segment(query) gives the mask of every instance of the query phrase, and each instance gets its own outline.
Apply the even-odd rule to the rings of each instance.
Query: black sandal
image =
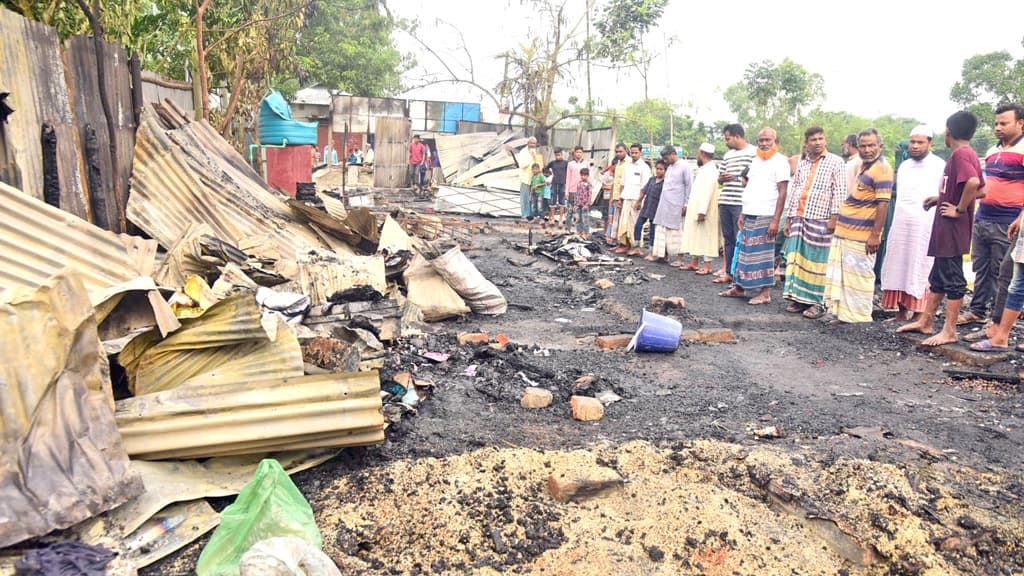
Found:
[[[801,313],[808,309],[810,305],[797,302],[793,302],[786,307],[785,311],[789,313],[795,313],[793,314]]]
[[[813,320],[820,319],[826,315],[826,310],[820,305],[813,305],[803,311],[802,315],[806,318]]]

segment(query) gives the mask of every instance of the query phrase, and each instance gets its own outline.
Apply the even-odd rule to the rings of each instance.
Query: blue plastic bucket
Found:
[[[644,309],[641,315],[640,324],[631,344],[635,351],[640,352],[671,353],[678,349],[682,328],[681,323],[677,320],[648,311]]]

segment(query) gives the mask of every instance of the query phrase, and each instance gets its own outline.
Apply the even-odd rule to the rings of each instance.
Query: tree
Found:
[[[694,155],[697,147],[705,141],[714,143],[719,140],[718,146],[720,150],[725,144],[715,126],[696,121],[689,117],[677,113],[673,105],[667,101],[656,99],[646,99],[631,104],[624,109],[617,124],[616,139],[627,144],[635,142],[660,146],[673,142],[679,147],[681,155],[690,156]]]
[[[742,81],[732,85],[726,89],[724,96],[731,110],[745,127],[754,130],[767,126],[777,130],[781,142],[788,148],[795,146],[798,151],[802,143],[802,127],[808,111],[824,100],[824,81],[821,75],[810,71],[787,58],[778,65],[769,60],[752,63],[747,67]]]
[[[299,74],[307,84],[315,83],[328,88],[341,90],[360,96],[380,97],[393,95],[400,91],[402,74],[410,65],[410,59],[403,56],[395,46],[391,34],[394,28],[405,23],[395,21],[380,0],[330,0],[316,5],[300,34],[297,51]]]
[[[979,127],[989,127],[994,125],[994,110],[1001,104],[1012,102],[1024,102],[1024,58],[1016,59],[1007,51],[998,51],[973,56],[965,60],[962,67],[961,79],[954,84],[950,91],[950,99],[974,113],[979,118]],[[982,154],[996,141],[989,130],[979,129],[978,134],[972,142],[972,146]]]
[[[609,0],[596,23],[597,30],[600,35],[600,42],[593,54],[609,61],[614,65],[622,65],[634,67],[642,77],[644,85],[644,100],[648,99],[648,80],[649,70],[654,54],[646,48],[644,39],[647,34],[658,23],[669,0]]]

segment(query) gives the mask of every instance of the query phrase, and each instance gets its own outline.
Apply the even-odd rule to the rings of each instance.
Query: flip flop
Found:
[[[789,313],[801,313],[809,308],[811,306],[800,303],[794,302],[786,307],[785,311]]]
[[[962,339],[967,342],[979,342],[988,338],[986,331],[983,329],[975,332],[967,333],[969,334],[964,335]]]
[[[763,305],[771,303],[771,299],[770,297],[759,299],[761,297],[755,297],[748,300],[748,305]]]
[[[991,352],[995,353],[1007,351],[1011,348],[1007,346],[996,346],[988,339],[984,339],[969,346],[969,349],[973,351],[984,352]]]
[[[743,292],[737,291],[732,288],[721,292],[718,295],[722,297],[737,298],[746,298],[746,296]]]
[[[813,305],[808,308],[801,313],[806,318],[813,320],[819,319],[825,316],[827,312],[822,306],[818,305]]]
[[[711,273],[711,271],[698,270],[694,273],[697,275],[710,275]]]
[[[682,269],[686,269],[683,263],[677,260],[669,264],[669,266],[676,268]]]
[[[984,318],[978,316],[972,312],[969,312],[958,317],[956,324],[958,326],[980,323],[984,322]]]
[[[726,280],[724,276],[720,276],[713,280],[713,283],[722,284],[731,283],[732,279]]]

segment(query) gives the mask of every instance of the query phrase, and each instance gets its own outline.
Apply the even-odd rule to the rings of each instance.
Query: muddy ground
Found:
[[[578,268],[539,257],[523,267],[525,230],[498,226],[493,233],[477,236],[470,258],[508,296],[509,313],[495,318],[476,316],[430,325],[433,333],[410,340],[389,362],[384,378],[404,369],[435,383],[432,397],[389,431],[385,445],[350,451],[294,479],[314,507],[328,553],[354,573],[433,574],[483,573],[606,574],[1024,574],[1021,515],[1024,492],[1024,399],[1018,386],[948,380],[942,368],[957,367],[947,357],[919,351],[885,323],[837,327],[785,313],[779,287],[766,307],[716,296],[720,286],[701,276],[635,258],[625,266]],[[738,335],[735,343],[688,343],[673,354],[649,355],[599,350],[592,340],[599,335],[631,332],[653,296],[683,296],[687,309],[678,315],[685,328],[730,327]],[[544,478],[560,465],[593,458],[621,474],[632,488],[582,503],[556,503],[543,491]],[[594,395],[608,389],[624,399],[608,406],[601,422],[573,421],[567,401],[572,394]],[[142,574],[190,574],[205,538]],[[505,351],[456,344],[456,333],[504,333],[513,343]],[[553,390],[556,402],[549,408],[529,411],[518,406],[523,387],[533,384]],[[1012,357],[983,370],[1014,376],[1019,359]],[[784,438],[757,439],[751,431],[770,426],[785,430]],[[426,350],[452,354],[448,362],[436,364],[415,355]],[[604,291],[593,285],[601,277],[616,283]],[[387,515],[389,528],[366,528]],[[603,524],[616,527],[611,535],[591,528]]]

